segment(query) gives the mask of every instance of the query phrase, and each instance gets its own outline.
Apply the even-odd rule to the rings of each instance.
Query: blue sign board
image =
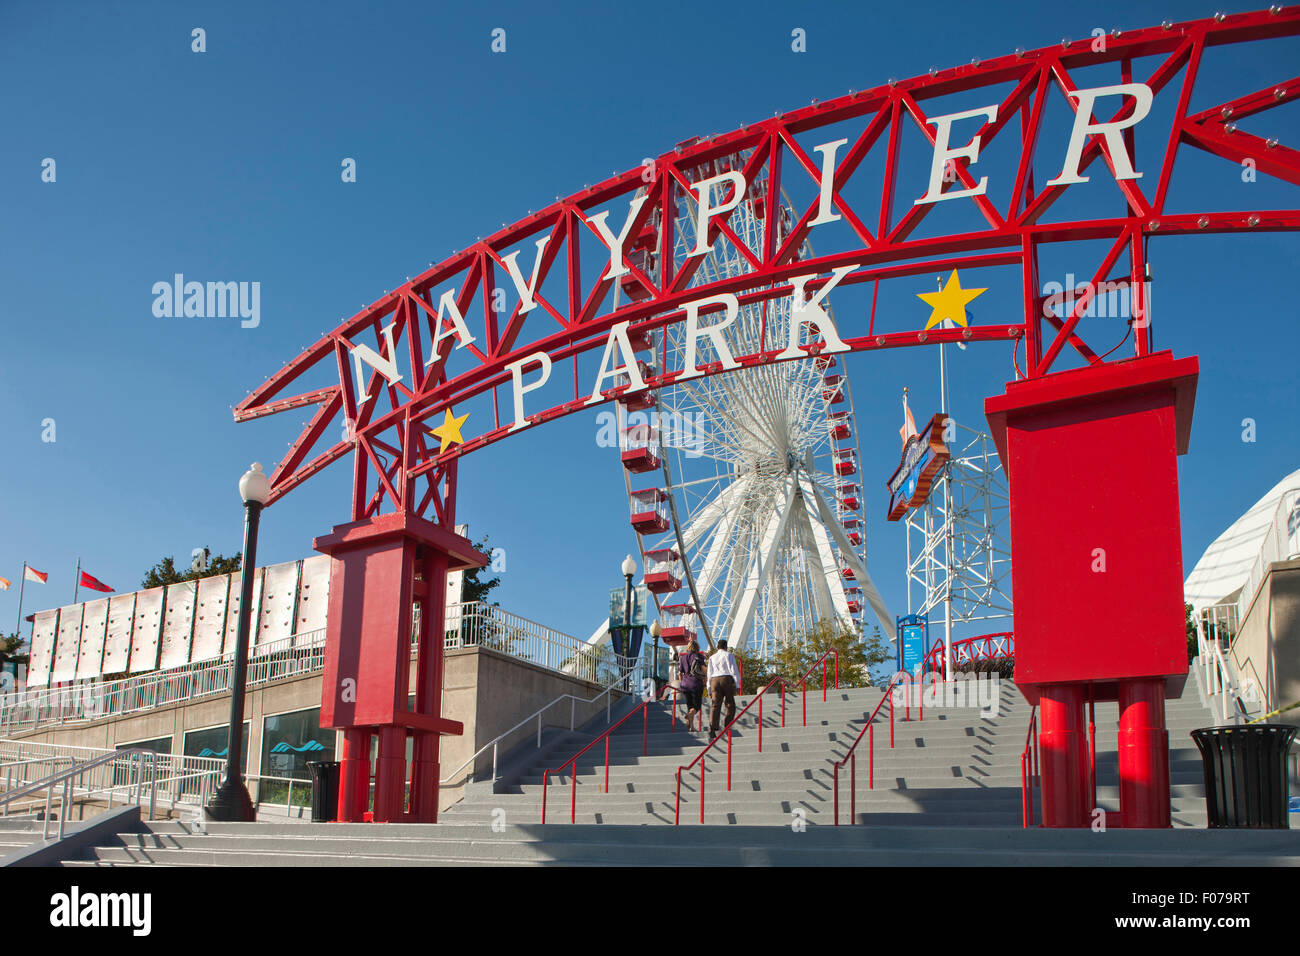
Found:
[[[897,618],[898,641],[898,668],[916,675],[922,666],[929,649],[928,634],[928,619],[919,615],[908,615]]]

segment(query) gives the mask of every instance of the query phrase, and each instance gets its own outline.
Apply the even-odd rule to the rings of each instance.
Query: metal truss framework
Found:
[[[803,292],[949,269],[1011,265],[1022,273],[1023,321],[947,329],[879,331],[874,319],[841,335],[849,350],[864,351],[954,341],[1014,341],[1027,378],[1047,375],[1068,348],[1094,366],[1110,356],[1078,327],[1090,299],[1083,295],[1060,318],[1044,307],[1037,272],[1040,251],[1052,243],[1100,239],[1108,249],[1091,267],[1092,285],[1124,275],[1134,290],[1134,313],[1144,315],[1145,240],[1166,235],[1300,230],[1300,208],[1173,213],[1165,208],[1180,152],[1191,146],[1237,164],[1251,158],[1261,174],[1300,186],[1300,152],[1237,128],[1236,123],[1300,96],[1300,75],[1222,98],[1199,90],[1201,57],[1211,48],[1300,34],[1300,8],[1275,8],[1112,34],[1101,51],[1068,43],[958,67],[840,97],[691,144],[555,203],[441,261],[345,320],[246,397],[234,410],[237,422],[315,405],[316,410],[273,473],[271,503],[347,453],[354,452],[353,519],[367,518],[389,508],[423,515],[431,505],[440,524],[453,525],[458,458],[521,430],[592,406],[593,398],[579,378],[579,358],[601,355],[614,326],[629,322],[632,336],[681,321],[690,302],[727,292],[743,305],[792,295],[804,276]],[[1176,97],[1165,150],[1140,179],[1116,179],[1124,213],[1058,223],[1046,216],[1068,187],[1044,182],[1060,169],[1061,143],[1038,143],[1045,108],[1052,99],[1078,114],[1076,71],[1100,64],[1117,64],[1123,82],[1144,81],[1155,96]],[[924,171],[900,166],[900,139],[917,131],[934,148],[937,129],[924,107],[937,97],[998,86],[996,115],[977,131],[983,145],[1012,141],[1011,198],[999,206],[989,194],[961,197],[954,203],[973,203],[983,225],[968,231],[927,237],[919,229],[935,207],[933,201],[896,208],[895,196],[924,186]],[[694,282],[703,255],[676,263],[673,218],[682,201],[695,201],[696,172],[706,161],[737,154],[747,157],[733,188],[765,214],[762,243],[747,245],[730,224],[734,207],[706,219],[709,241],[732,244],[748,265],[747,273],[707,283]],[[541,352],[547,366],[573,362],[572,395],[537,392],[529,398],[538,409],[521,418],[499,412],[496,389],[517,387],[522,366]],[[427,438],[434,415],[491,392],[493,426],[441,452]],[[822,197],[855,238],[847,247],[832,248],[820,239],[814,259],[797,258],[821,213]],[[1109,136],[1089,135],[1081,148],[1078,171],[1125,168],[1131,158],[1113,155]],[[884,173],[877,203],[850,198],[844,189],[869,156],[882,156]],[[855,129],[837,153],[826,192],[822,167],[800,140],[826,126],[824,143],[842,137],[845,123]],[[778,197],[794,183],[822,191],[785,230],[779,226]],[[657,268],[648,265],[607,235],[639,236],[650,230]],[[984,168],[958,157],[946,191],[972,190]],[[734,356],[740,368],[781,360],[784,342],[767,342],[754,353]],[[668,387],[683,374],[662,364],[647,375],[646,388]],[[1131,355],[1150,354],[1150,328],[1134,324]],[[622,276],[640,291],[624,305],[610,298]],[[627,393],[627,381],[602,389],[598,381],[595,403]],[[1148,76],[1134,76],[1134,61],[1151,57],[1160,62]],[[699,366],[705,375],[725,371],[717,360]],[[1191,113],[1195,93],[1214,105]],[[1115,122],[1135,107],[1123,96]],[[499,288],[519,292],[500,308]],[[624,229],[604,223],[603,209]]]
[[[937,476],[925,504],[908,512],[906,519],[908,560],[907,573],[909,613],[928,614],[936,608],[943,609],[948,625],[1012,617],[1012,602],[1010,593],[1011,555],[1005,531],[1009,515],[1009,491],[996,449],[988,435],[951,421],[962,443]]]

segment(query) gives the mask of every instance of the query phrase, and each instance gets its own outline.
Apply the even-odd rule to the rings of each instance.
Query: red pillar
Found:
[[[379,729],[378,754],[375,769],[375,787],[374,818],[376,822],[400,822],[405,812],[405,793],[406,763],[405,754],[406,732],[403,726],[386,726]]]
[[[379,735],[375,775],[374,819],[379,822],[436,822],[438,783],[438,739],[441,734],[461,734],[464,726],[440,715],[447,571],[488,564],[469,541],[410,513],[393,513],[337,527],[332,534],[316,539],[315,548],[332,557],[320,725],[345,731],[339,819],[360,820],[368,805],[370,735]],[[416,738],[411,770],[411,811],[406,811],[407,734]],[[417,648],[413,707],[410,701],[413,636]],[[412,635],[419,608],[420,632]]]
[[[1041,766],[1045,825],[1081,827],[1090,824],[1089,752],[1082,706],[1090,685],[1098,701],[1118,700],[1121,712],[1120,753],[1121,826],[1164,827],[1169,825],[1168,740],[1162,699],[1179,694],[1187,674],[1184,622],[1177,457],[1188,449],[1198,370],[1196,358],[1175,359],[1165,351],[1139,358],[1067,371],[1007,384],[1006,394],[986,400],[985,410],[1009,483],[1013,598],[1015,609],[1015,682],[1041,709]]]
[[[1125,827],[1150,828],[1168,828],[1171,823],[1168,731],[1165,727],[1164,681],[1160,679],[1120,681],[1118,694],[1120,716],[1118,738],[1118,753],[1121,819]]]
[[[370,764],[370,733],[362,729],[345,730],[342,748],[340,774],[340,792],[338,810],[338,820],[346,822],[362,822],[364,814],[369,808]]]
[[[1047,827],[1082,827],[1088,825],[1090,812],[1089,802],[1087,733],[1084,714],[1085,686],[1080,684],[1050,684],[1039,687],[1040,725],[1039,737],[1042,798],[1042,826]]]

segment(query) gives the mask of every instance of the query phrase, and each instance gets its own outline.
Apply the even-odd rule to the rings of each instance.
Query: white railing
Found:
[[[233,672],[233,658],[226,657],[107,682],[94,680],[71,684],[60,688],[14,691],[0,697],[0,734],[49,724],[59,725],[125,715],[207,695],[229,693]],[[322,670],[325,629],[316,629],[256,649],[256,655],[248,660],[247,686],[254,686]]]
[[[1238,678],[1226,655],[1221,641],[1217,635],[1207,639],[1205,617],[1197,618],[1197,632],[1198,654],[1196,662],[1201,668],[1201,684],[1212,712],[1224,723],[1239,724],[1247,715]]]
[[[500,651],[547,668],[602,685],[619,676],[619,661],[610,645],[590,646],[586,641],[506,611],[499,607],[481,602],[468,602],[448,609],[448,621],[453,624],[459,619],[459,627],[448,631],[444,646],[449,649],[478,646]]]
[[[10,691],[0,695],[0,735],[51,725],[58,726],[127,715],[210,695],[229,694],[233,671],[233,657],[228,656],[111,681],[89,680],[60,687]],[[585,641],[481,601],[449,606],[446,617],[451,627],[443,638],[446,649],[482,647],[500,651],[552,670],[602,685],[621,678],[632,664],[618,658],[608,644],[593,648]],[[326,630],[322,628],[296,634],[283,640],[257,647],[248,661],[247,687],[251,687],[322,671]]]
[[[1239,621],[1244,619],[1271,563],[1290,559],[1300,556],[1300,501],[1300,488],[1284,491],[1263,541],[1260,551],[1243,586],[1237,604]]]
[[[571,694],[561,695],[488,742],[439,782],[442,788],[470,782],[474,778],[476,761],[490,749],[492,754],[490,782],[494,784],[498,777],[499,750],[507,738],[536,720],[536,745],[539,749],[542,744],[543,718],[546,713],[567,701],[569,705],[568,730],[573,731],[578,726],[577,710],[579,705],[593,705],[604,698],[607,723],[611,722],[612,696],[617,691],[640,691],[642,683],[642,658],[632,661],[625,676],[616,676],[602,691],[591,698],[581,698]],[[592,710],[587,710],[582,719],[584,723],[592,716]],[[456,779],[468,767],[469,771],[462,780]]]

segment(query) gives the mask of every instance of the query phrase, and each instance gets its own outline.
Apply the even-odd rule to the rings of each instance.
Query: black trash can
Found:
[[[340,773],[340,763],[335,761],[307,762],[313,785],[312,798],[312,822],[333,822],[337,819]]]
[[[1202,755],[1209,828],[1266,828],[1289,829],[1287,757],[1291,743],[1300,727],[1278,724],[1252,724],[1198,729],[1190,732]]]

